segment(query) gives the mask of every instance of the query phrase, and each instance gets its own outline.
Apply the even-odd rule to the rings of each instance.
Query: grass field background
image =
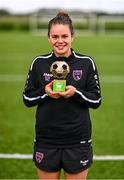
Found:
[[[16,153],[31,154],[33,150],[34,129],[35,123],[35,108],[26,108],[22,101],[22,92],[24,87],[25,81],[29,67],[34,57],[41,54],[48,53],[51,49],[47,41],[47,37],[43,36],[37,36],[27,33],[7,32],[0,32],[0,153]],[[73,48],[80,53],[90,55],[95,61],[97,65],[100,77],[102,92],[102,97],[103,99],[101,107],[97,110],[91,110],[92,123],[93,127],[93,139],[94,155],[124,155],[124,115],[123,111],[124,107],[124,35],[101,35],[97,36],[93,35],[88,36],[77,36],[73,44]],[[31,160],[18,160],[0,159],[0,179],[33,179],[37,178],[34,165]],[[89,172],[88,179],[124,179],[124,161],[95,161]],[[63,179],[63,172],[62,177]]]

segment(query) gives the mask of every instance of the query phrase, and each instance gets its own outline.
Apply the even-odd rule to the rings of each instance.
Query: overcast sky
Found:
[[[16,13],[31,12],[38,9],[43,8],[57,8],[55,7],[62,9],[72,9],[89,10],[105,10],[111,12],[124,12],[124,0],[0,0],[0,9],[4,9],[3,8],[8,10],[11,12]]]

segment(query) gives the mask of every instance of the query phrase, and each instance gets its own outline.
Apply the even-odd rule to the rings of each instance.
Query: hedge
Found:
[[[105,30],[112,31],[110,30],[115,31],[119,30],[124,31],[124,22],[107,22],[105,25]]]
[[[1,15],[0,20],[0,30],[15,30],[28,31],[30,29],[29,18],[28,16],[4,16],[2,17]],[[108,31],[113,31],[117,30],[124,31],[124,22],[106,22],[105,25],[105,30]],[[76,22],[78,23],[74,23],[74,28],[80,30],[88,30],[89,26],[88,22],[86,23],[82,23]],[[37,28],[43,29],[47,29],[48,25],[48,22],[38,22],[37,26],[39,27]],[[96,21],[96,26],[94,30],[95,32],[99,31],[98,21],[97,23]]]
[[[28,17],[12,17],[8,16],[10,17],[1,17],[0,20],[0,30],[29,30],[30,26],[29,28],[29,21]]]

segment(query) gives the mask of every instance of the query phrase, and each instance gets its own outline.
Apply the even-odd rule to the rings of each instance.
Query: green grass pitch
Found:
[[[26,108],[22,101],[22,93],[27,73],[32,60],[36,56],[45,53],[47,53],[52,50],[47,41],[47,37],[39,36],[34,36],[28,33],[6,32],[0,32],[0,153],[16,153],[31,154],[33,150],[34,129],[35,123],[35,108]],[[93,140],[94,154],[99,155],[124,155],[124,115],[123,111],[124,107],[124,36],[122,35],[116,36],[110,35],[102,35],[96,36],[90,35],[88,36],[77,36],[73,44],[73,48],[78,52],[89,55],[94,59],[97,65],[100,77],[103,101],[101,107],[97,110],[90,110],[91,112],[93,131]],[[32,160],[28,160],[0,159],[0,179],[33,179],[37,178],[35,168]],[[89,172],[88,179],[124,179],[124,161],[95,161]],[[20,76],[24,75],[25,78],[19,81],[14,81],[13,77]],[[3,75],[7,75],[7,79],[3,79]],[[63,178],[63,172],[61,177]]]

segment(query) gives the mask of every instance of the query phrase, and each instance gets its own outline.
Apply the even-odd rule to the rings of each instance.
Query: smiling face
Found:
[[[51,27],[48,39],[49,39],[49,41],[52,46],[54,52],[57,57],[62,56],[68,57],[71,53],[71,45],[73,41],[73,36],[72,36],[68,25],[58,24],[53,24]]]

